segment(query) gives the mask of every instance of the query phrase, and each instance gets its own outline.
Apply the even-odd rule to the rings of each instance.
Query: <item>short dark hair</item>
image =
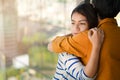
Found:
[[[90,0],[85,0],[84,2],[86,3],[90,3]]]
[[[96,11],[97,11],[100,18],[101,19],[108,18],[112,18],[117,17],[115,16],[119,13],[120,9],[120,0],[93,0],[92,3],[94,4]]]
[[[96,27],[97,27],[98,23],[97,13],[96,12],[92,5],[88,3],[81,3],[83,4],[79,4],[75,9],[73,9],[71,16],[72,19],[72,15],[76,12],[86,17],[88,22],[89,28],[90,29]]]

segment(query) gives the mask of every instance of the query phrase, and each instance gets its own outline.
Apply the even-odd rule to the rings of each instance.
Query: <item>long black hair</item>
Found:
[[[96,27],[97,27],[98,23],[97,13],[96,12],[94,8],[91,4],[87,3],[81,3],[83,4],[79,4],[75,9],[73,9],[71,16],[72,19],[72,15],[76,12],[86,17],[88,22],[89,28],[90,29]]]

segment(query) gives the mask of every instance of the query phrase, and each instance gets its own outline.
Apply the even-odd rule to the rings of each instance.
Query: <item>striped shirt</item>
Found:
[[[94,78],[90,78],[85,75],[84,70],[84,66],[83,65],[77,57],[71,54],[63,53],[61,54],[59,54],[58,61],[55,74],[53,78],[53,80],[94,80],[95,76]]]

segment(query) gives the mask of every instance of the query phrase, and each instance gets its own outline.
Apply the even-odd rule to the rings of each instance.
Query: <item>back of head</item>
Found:
[[[94,5],[96,10],[97,10],[98,14],[101,19],[108,18],[112,18],[117,17],[115,16],[119,13],[120,9],[120,0],[92,0],[92,4]]]
[[[98,21],[97,14],[95,10],[91,4],[87,3],[82,3],[78,5],[72,12],[71,16],[72,18],[72,15],[76,12],[86,17],[89,25],[89,29],[97,26],[98,25]]]

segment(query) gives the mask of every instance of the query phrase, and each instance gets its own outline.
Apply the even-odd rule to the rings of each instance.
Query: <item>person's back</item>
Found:
[[[98,72],[98,75],[96,80],[119,80],[120,78],[120,68],[119,70],[120,66],[120,28],[119,28],[114,20],[114,19],[107,18],[103,20],[100,22],[100,28],[104,30],[105,36],[105,38],[102,50],[101,49],[100,64]]]
[[[96,80],[120,80],[120,68],[119,70],[120,66],[120,27],[118,27],[118,26],[115,19],[114,18],[120,10],[120,0],[93,0],[93,3],[95,7],[98,12],[98,14],[101,20],[98,26],[100,28],[104,31],[105,35],[105,38],[103,46],[101,52],[100,60],[100,64],[97,77]]]

